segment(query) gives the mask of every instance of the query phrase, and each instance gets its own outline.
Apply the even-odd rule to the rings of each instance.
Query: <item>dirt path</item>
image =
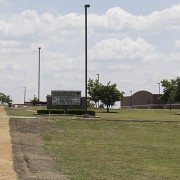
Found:
[[[26,180],[60,180],[64,180],[67,178],[59,172],[56,167],[56,163],[53,158],[48,155],[45,151],[43,147],[43,143],[41,135],[43,132],[47,132],[48,130],[44,122],[44,120],[40,119],[27,119],[11,118],[9,124],[10,122],[10,131],[12,139],[12,145],[15,171],[16,171],[19,179]]]
[[[17,176],[14,170],[13,165],[12,147],[11,143],[11,139],[9,131],[10,131],[9,126],[9,120],[3,107],[1,105],[0,107],[0,180],[16,180],[17,178]]]

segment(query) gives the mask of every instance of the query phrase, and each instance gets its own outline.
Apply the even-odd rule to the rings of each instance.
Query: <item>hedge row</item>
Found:
[[[46,110],[42,109],[44,110],[37,110],[37,114],[65,114],[65,111],[62,109],[44,109]],[[79,109],[69,109],[68,111],[67,109],[67,114],[76,115],[83,115],[85,114],[85,110]],[[88,110],[87,113],[88,114],[92,116],[95,116],[95,111],[93,110]]]
[[[81,115],[84,115],[85,114],[85,110],[79,109],[69,109],[68,111],[67,109],[67,114]],[[91,110],[88,110],[87,113],[88,114],[92,116],[95,116],[95,111]]]
[[[37,110],[37,114],[64,114],[64,110],[62,109],[48,109],[50,110],[46,109],[42,109],[44,110]]]

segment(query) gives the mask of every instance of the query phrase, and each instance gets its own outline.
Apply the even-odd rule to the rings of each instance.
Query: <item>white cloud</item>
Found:
[[[147,31],[152,33],[171,29],[180,29],[179,21],[180,17],[180,5],[176,5],[169,8],[165,9],[161,11],[154,12],[151,14],[147,16],[136,16],[129,13],[123,10],[119,7],[113,8],[107,11],[106,16],[108,20],[109,27],[114,30],[119,31],[128,30]]]
[[[13,47],[17,47],[22,43],[18,41],[4,40],[0,40],[0,48]]]
[[[84,25],[82,22],[84,22],[84,19],[82,15],[78,15],[74,13],[71,13],[64,16],[58,15],[60,16],[56,16],[54,15],[49,13],[45,13],[41,15],[40,15],[34,10],[27,10],[19,14],[14,14],[6,19],[7,20],[1,20],[0,23],[0,33],[4,36],[6,37],[17,38],[23,39],[28,37],[31,39],[39,39],[46,38],[44,39],[49,40],[58,41],[56,40],[63,41],[67,40],[71,41],[71,38],[78,38],[76,37],[80,35],[80,33],[83,29]]]
[[[19,41],[3,40],[0,40],[0,53],[3,54],[14,54],[21,53],[21,48],[20,50],[21,44],[21,42]]]
[[[112,59],[125,60],[134,59],[145,60],[147,56],[149,56],[152,54],[156,53],[156,50],[154,46],[150,44],[148,44],[145,40],[141,38],[137,38],[136,40],[132,40],[131,38],[126,38],[122,40],[114,39],[112,39],[104,40],[94,45],[90,52],[90,58],[93,59],[107,59],[105,60]]]
[[[9,0],[0,0],[1,5],[3,3],[9,2]]]
[[[61,41],[74,40],[78,37],[83,37],[84,29],[84,15],[80,14],[72,13],[65,15],[56,15],[49,13],[45,13],[41,15],[34,10],[27,10],[19,14],[15,14],[3,20],[0,20],[0,30],[1,36],[20,38],[28,37],[32,39],[45,38],[49,40],[57,40]],[[180,30],[179,18],[180,20],[180,5],[176,5],[169,8],[165,9],[161,11],[155,12],[146,16],[137,16],[129,13],[119,7],[117,7],[110,9],[102,16],[94,14],[88,14],[88,22],[89,32],[104,33],[110,32],[133,33],[133,31],[142,31],[146,33],[154,33],[168,30],[173,29]]]
[[[6,71],[11,72],[18,69],[19,71],[20,69],[20,65],[16,64],[18,63],[13,63],[13,61],[7,61],[3,63],[2,62],[0,69],[2,71]]]
[[[180,48],[180,40],[176,40],[175,43],[175,47]]]

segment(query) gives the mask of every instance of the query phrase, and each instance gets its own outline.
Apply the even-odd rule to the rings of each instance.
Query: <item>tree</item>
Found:
[[[180,89],[180,79],[176,79],[176,80],[171,79],[170,81],[166,80],[162,80],[161,83],[163,88],[164,86],[163,93],[160,98],[160,99],[164,101],[164,103],[170,103],[170,109],[171,111],[172,103],[174,103],[176,100],[177,102],[177,97],[179,97],[179,93],[177,89],[177,83],[178,81],[178,86]]]
[[[98,80],[95,80],[89,79],[88,84],[88,88],[87,86],[89,97],[90,100],[95,102],[96,103],[100,100],[107,108],[107,112],[109,112],[109,107],[115,104],[116,101],[118,101],[122,100],[124,92],[120,92],[116,87],[118,86],[116,84],[112,84],[112,86],[109,81],[106,86],[98,82]]]
[[[0,93],[0,103],[5,104],[6,103],[7,104],[12,103],[12,98],[11,100],[10,95],[5,95],[4,93]]]
[[[29,101],[33,104],[34,107],[37,103],[38,105],[38,99],[35,94],[32,100]]]
[[[177,77],[176,82],[176,90],[175,97],[176,101],[180,101],[180,77]]]
[[[123,97],[124,92],[120,92],[116,87],[118,86],[116,84],[112,84],[112,86],[109,81],[106,86],[102,85],[101,84],[99,92],[100,94],[100,99],[103,104],[107,107],[107,112],[109,112],[109,107],[114,105],[116,101],[121,101]]]
[[[89,100],[94,102],[96,104],[100,99],[100,87],[103,85],[99,83],[98,80],[93,81],[95,80],[91,79],[89,79],[88,82],[87,88],[89,96],[88,98]]]

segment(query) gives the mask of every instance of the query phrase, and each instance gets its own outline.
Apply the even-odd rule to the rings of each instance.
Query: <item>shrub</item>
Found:
[[[37,110],[37,114],[64,114],[64,110],[62,109],[47,109],[43,110]]]
[[[85,110],[81,109],[68,109],[67,112],[67,114],[80,115],[84,115],[85,114]],[[93,110],[88,110],[87,113],[88,114],[92,116],[95,116],[95,111]]]

